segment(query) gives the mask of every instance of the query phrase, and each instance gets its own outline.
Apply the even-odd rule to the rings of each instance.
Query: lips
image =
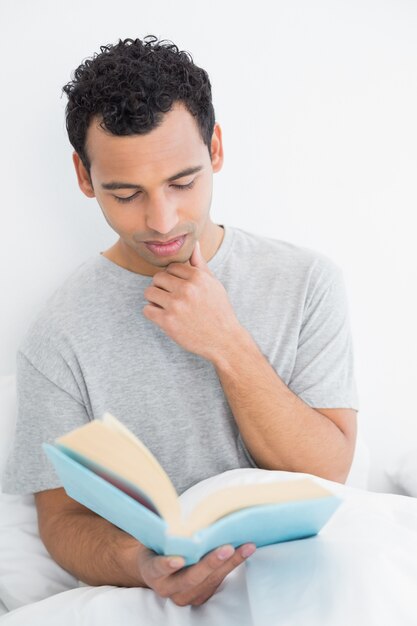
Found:
[[[164,241],[166,242],[160,241],[147,241],[145,242],[146,244],[163,245],[171,244],[185,236],[185,234],[178,236],[170,240]]]
[[[182,236],[164,244],[146,242],[145,245],[154,255],[159,256],[168,256],[177,253],[182,247],[186,239],[186,235]]]

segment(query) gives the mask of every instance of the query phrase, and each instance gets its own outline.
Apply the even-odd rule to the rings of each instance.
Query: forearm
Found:
[[[47,526],[40,535],[48,551],[58,564],[78,579],[90,585],[111,585],[127,587],[148,587],[140,577],[137,562],[137,556],[141,545],[138,541],[109,522],[91,512],[66,511],[51,518]]]
[[[231,341],[211,359],[214,366],[243,439],[248,450],[259,467],[275,470],[277,469],[309,473],[332,480],[344,482],[351,460],[350,447],[344,433],[328,418],[308,405],[288,388],[261,352],[250,334],[245,329],[239,330]]]

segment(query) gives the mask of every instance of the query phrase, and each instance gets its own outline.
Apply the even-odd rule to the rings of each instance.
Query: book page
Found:
[[[307,474],[297,473],[287,471],[273,470],[268,470],[257,468],[236,468],[208,478],[195,484],[180,495],[181,508],[184,519],[188,517],[193,509],[205,498],[212,493],[214,493],[226,487],[264,483],[292,480],[311,476]]]
[[[68,448],[110,471],[114,477],[118,476],[128,481],[149,496],[160,514],[170,526],[177,528],[181,520],[181,514],[179,500],[175,489],[168,476],[152,454],[131,432],[128,436],[121,424],[116,424],[117,420],[107,413],[107,423],[97,419],[56,439],[56,443]]]
[[[105,412],[101,420],[106,427],[117,432],[128,439],[133,444],[140,449],[140,454],[148,460],[149,464],[153,466],[155,472],[159,473],[163,478],[163,479],[168,481],[174,489],[175,489],[169,477],[156,458],[140,439],[134,435],[131,431],[109,412]]]
[[[187,511],[188,517],[185,522],[187,533],[190,534],[209,525],[215,521],[228,514],[246,507],[324,497],[332,495],[333,494],[310,478],[304,478],[294,474],[290,479],[277,476],[275,480],[261,483],[243,484],[237,484],[220,488],[203,497],[196,494],[198,487],[194,491],[195,495],[193,507],[189,497],[185,507],[186,498],[182,498],[181,503],[183,512]],[[254,471],[267,471],[254,469]],[[224,479],[223,484],[228,481]]]

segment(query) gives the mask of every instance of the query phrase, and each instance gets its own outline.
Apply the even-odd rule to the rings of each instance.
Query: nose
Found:
[[[169,199],[162,193],[149,199],[148,205],[146,208],[146,225],[149,230],[156,233],[167,234],[174,230],[179,220],[176,203],[174,199]]]

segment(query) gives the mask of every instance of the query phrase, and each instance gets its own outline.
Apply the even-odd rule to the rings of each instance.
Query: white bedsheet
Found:
[[[6,607],[2,601],[0,599],[0,617],[8,612]]]
[[[261,626],[283,625],[288,626],[417,626],[417,500],[406,496],[370,492],[316,478],[345,499],[342,505],[317,537],[260,548],[257,552],[228,576],[212,597],[201,607],[178,607],[170,599],[162,599],[150,589],[81,586],[16,609],[0,618],[1,626],[35,626],[60,625],[113,626],[117,623],[139,626],[184,626],[197,624],[203,626]],[[242,483],[242,477],[252,480],[255,475],[251,469],[233,470],[235,482]],[[276,472],[256,470],[256,479],[271,480]],[[216,488],[216,477],[205,481],[206,494]],[[284,479],[287,473],[280,472]]]

